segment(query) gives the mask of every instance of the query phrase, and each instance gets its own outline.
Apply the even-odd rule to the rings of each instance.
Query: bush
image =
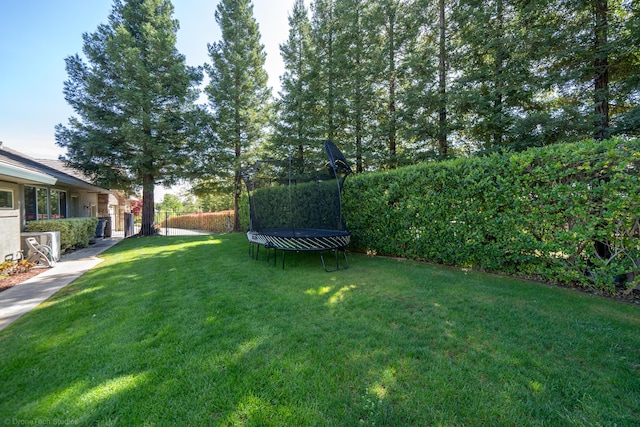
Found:
[[[88,246],[90,240],[95,234],[98,219],[93,217],[75,218],[48,220],[31,221],[26,223],[25,232],[41,232],[60,231],[61,249],[62,252],[72,248],[79,248]]]
[[[589,141],[572,144],[560,144],[538,148],[515,154],[511,153],[425,164],[384,172],[360,175],[347,180],[343,201],[345,214],[352,233],[352,245],[358,249],[386,255],[401,256],[446,264],[478,268],[613,292],[616,279],[635,277],[640,263],[640,183],[638,176],[640,165],[640,140],[626,141],[613,139],[601,142]]]

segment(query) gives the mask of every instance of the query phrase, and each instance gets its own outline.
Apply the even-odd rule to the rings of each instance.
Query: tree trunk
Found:
[[[151,236],[155,234],[155,209],[154,196],[155,178],[150,174],[145,174],[143,177],[143,192],[142,215],[142,220],[141,235],[146,236]]]
[[[395,9],[391,5],[389,12],[389,29],[388,33],[389,43],[388,62],[389,68],[389,96],[388,103],[389,123],[388,136],[389,138],[388,145],[390,160],[390,167],[394,169],[397,165],[396,110],[396,43],[395,36],[396,16]]]
[[[240,225],[239,208],[240,200],[242,185],[242,179],[239,171],[236,171],[235,177],[234,194],[234,218],[233,231],[237,232],[240,231]]]
[[[595,22],[594,47],[595,54],[594,63],[595,72],[594,79],[594,97],[596,121],[595,125],[594,138],[597,140],[603,140],[608,137],[609,119],[609,84],[608,61],[607,47],[608,39],[608,2],[605,0],[595,0],[594,5]]]
[[[493,102],[493,118],[496,122],[492,134],[492,143],[494,147],[502,145],[504,134],[504,126],[502,114],[503,112],[503,97],[504,85],[502,79],[503,70],[506,53],[504,46],[504,19],[503,0],[498,0],[497,5],[497,27],[498,33],[497,50],[495,55],[494,64],[495,92],[495,96]]]
[[[441,158],[448,157],[447,128],[447,111],[446,88],[446,32],[445,9],[445,0],[439,0],[439,103],[440,101],[439,110],[438,143],[438,151]]]

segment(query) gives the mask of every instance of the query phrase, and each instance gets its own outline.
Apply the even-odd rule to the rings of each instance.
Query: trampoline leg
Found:
[[[284,271],[285,259],[285,252],[283,249],[282,254],[282,268]]]
[[[339,264],[338,249],[334,249],[336,262],[336,269],[334,270],[327,270],[323,254],[323,251],[320,252],[321,259],[323,267],[326,272],[336,271],[340,269]],[[345,269],[349,268],[349,265],[346,252],[346,249],[343,249],[343,254],[345,261]]]

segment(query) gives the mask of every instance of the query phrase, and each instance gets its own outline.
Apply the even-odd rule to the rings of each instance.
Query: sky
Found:
[[[82,34],[95,32],[99,24],[106,24],[113,4],[113,0],[0,0],[0,140],[8,147],[35,158],[55,159],[65,151],[55,144],[55,126],[60,123],[66,125],[74,112],[64,99],[63,84],[67,77],[64,59],[69,56],[82,53]],[[221,33],[214,16],[218,0],[173,0],[175,18],[181,24],[177,36],[177,50],[185,56],[188,65],[197,66],[209,61],[207,45],[221,39]],[[288,16],[292,11],[294,0],[254,0],[254,17],[259,25],[262,43],[267,54],[265,66],[274,95],[279,91],[279,77],[284,71],[278,45],[285,42],[288,36]]]

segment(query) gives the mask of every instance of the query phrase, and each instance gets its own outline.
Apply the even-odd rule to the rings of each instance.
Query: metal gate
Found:
[[[156,211],[154,222],[156,230],[158,235],[167,236],[198,235],[204,235],[226,233],[232,231],[233,221],[233,211],[209,212],[193,212],[189,213],[172,211]],[[141,216],[135,216],[132,214],[125,214],[125,238],[138,234],[141,228],[142,220]]]

